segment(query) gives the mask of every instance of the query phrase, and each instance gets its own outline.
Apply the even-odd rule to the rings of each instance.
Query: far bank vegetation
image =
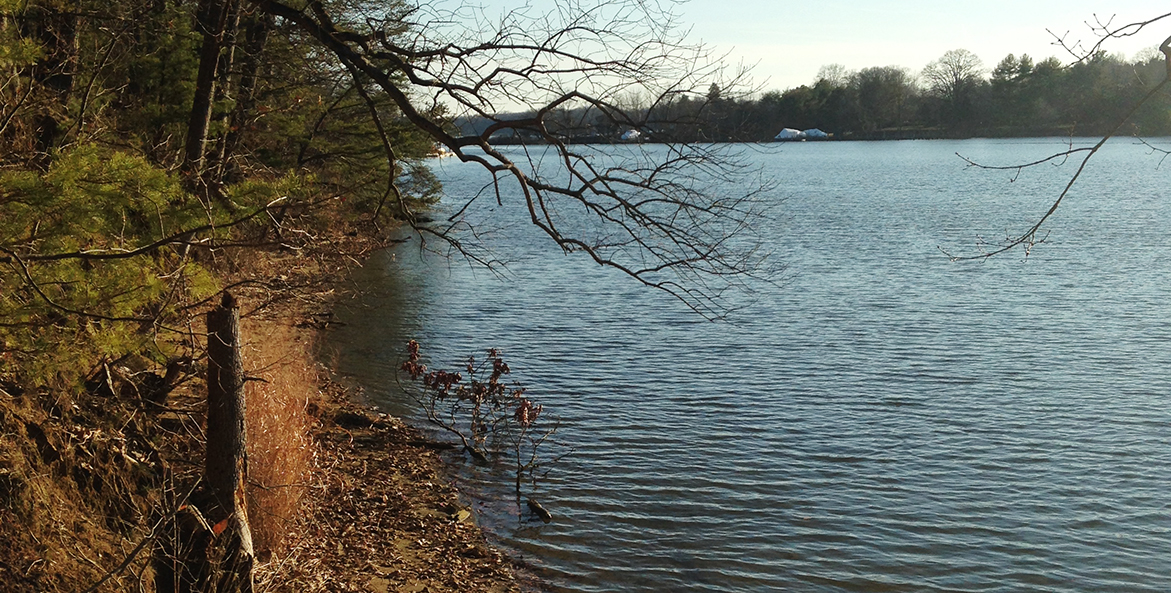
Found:
[[[1129,59],[1097,49],[1069,65],[1057,57],[1036,59],[1026,54],[1009,54],[992,66],[968,50],[950,50],[918,71],[904,66],[874,66],[852,71],[839,64],[824,65],[812,83],[785,90],[754,92],[712,85],[705,96],[685,96],[652,105],[640,97],[629,97],[632,108],[644,111],[649,131],[642,138],[653,141],[770,142],[783,128],[818,129],[833,133],[836,139],[878,140],[889,139],[993,137],[1098,136],[1107,133],[1153,87],[1162,81],[1166,72],[1164,56],[1153,47]],[[624,130],[594,110],[580,109],[558,112],[551,125],[555,133],[570,137],[616,141]],[[1146,136],[1171,135],[1171,98],[1164,94],[1146,102],[1129,121],[1125,133]],[[472,131],[486,126],[483,119],[473,118],[458,122]]]

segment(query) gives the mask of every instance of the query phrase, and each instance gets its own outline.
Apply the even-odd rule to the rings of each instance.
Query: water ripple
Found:
[[[555,591],[1063,592],[1171,591],[1171,307],[1164,295],[1171,282],[1171,206],[1163,198],[1168,179],[1138,146],[1113,146],[1052,222],[1050,240],[1025,260],[1012,255],[976,265],[952,264],[935,247],[970,245],[977,235],[998,236],[1047,198],[1068,172],[1055,167],[1031,172],[1014,183],[964,168],[952,153],[982,151],[1006,162],[1053,150],[1059,143],[1010,141],[826,143],[753,156],[791,183],[784,192],[772,245],[790,267],[788,283],[724,323],[704,323],[668,297],[551,249],[514,219],[499,248],[515,257],[511,280],[410,257],[411,248],[372,262],[364,272],[374,287],[330,340],[343,371],[362,383],[371,397],[399,414],[412,412],[392,385],[402,341],[419,337],[436,361],[458,361],[472,349],[503,347],[521,381],[565,422],[559,436],[575,448],[537,493],[558,516],[550,525],[518,524],[505,503],[488,505],[483,521],[501,541],[531,562]],[[483,185],[474,168],[445,164],[440,174],[450,195],[473,191]],[[492,496],[491,477],[471,473],[461,479]]]

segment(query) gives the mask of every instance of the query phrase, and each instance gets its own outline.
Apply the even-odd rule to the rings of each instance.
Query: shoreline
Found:
[[[426,591],[503,593],[521,591],[520,563],[490,544],[444,471],[446,466],[422,433],[396,418],[368,410],[355,390],[342,388],[313,350],[356,264],[393,241],[377,231],[361,238],[340,230],[311,250],[223,251],[225,263],[215,275],[241,303],[242,354],[246,376],[247,513],[255,551],[255,590],[273,593]],[[101,363],[80,385],[25,386],[0,375],[0,518],[10,526],[10,535],[0,542],[0,580],[11,593],[154,590],[159,572],[177,561],[165,544],[187,531],[212,531],[201,516],[199,485],[205,468],[206,366],[201,357],[202,313],[194,309],[175,347],[183,357],[164,362],[132,352]]]
[[[278,588],[299,591],[462,591],[504,592],[520,591],[512,558],[489,545],[472,512],[460,500],[455,487],[443,476],[445,465],[419,431],[398,418],[366,409],[355,400],[353,393],[330,379],[324,379],[320,401],[309,403],[310,413],[319,421],[312,434],[322,457],[318,463],[322,470],[315,480],[321,485],[308,498],[299,523],[300,528],[285,558],[273,560],[275,570],[269,577]]]
[[[338,382],[336,370],[308,350],[286,348],[285,363],[316,368],[316,376],[308,378],[318,393],[303,403],[312,424],[310,434],[317,458],[283,556],[270,558],[258,572],[258,581],[277,591],[346,591],[383,593],[389,591],[474,592],[497,593],[522,591],[518,561],[489,543],[472,510],[463,503],[453,481],[444,474],[452,469],[437,453],[438,445],[400,418],[378,411],[362,399],[358,390]],[[340,291],[332,289],[316,303],[301,301],[273,308],[255,321],[260,326],[284,326],[311,345],[320,343],[331,322]],[[340,252],[348,253],[334,270],[324,270],[335,286],[346,284],[355,266],[394,242],[388,239],[347,237]],[[265,264],[281,266],[282,256],[266,258]]]
[[[1038,130],[1033,133],[1021,134],[999,133],[983,133],[979,134],[950,132],[933,129],[885,129],[868,132],[847,132],[824,138],[808,139],[738,139],[704,140],[703,143],[712,145],[735,144],[769,145],[774,144],[782,145],[808,143],[877,142],[956,140],[1009,140],[1032,139],[1085,139],[1096,142],[1102,134],[1082,133],[1071,135],[1069,130]],[[561,139],[566,145],[670,145],[689,141],[673,140],[640,139],[636,141],[622,140],[600,136],[580,136]],[[554,143],[541,139],[526,138],[494,138],[491,143],[496,146],[548,146]],[[1131,135],[1119,135],[1114,138],[1127,138]],[[702,142],[695,138],[688,142]],[[1164,138],[1157,135],[1150,138]]]

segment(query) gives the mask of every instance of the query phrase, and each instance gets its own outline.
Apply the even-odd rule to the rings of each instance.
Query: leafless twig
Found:
[[[1167,66],[1167,74],[1162,81],[1150,88],[1146,94],[1132,106],[1125,116],[1119,119],[1106,135],[1091,147],[1087,148],[1071,149],[1028,164],[1003,167],[995,167],[980,165],[968,159],[964,159],[969,165],[989,169],[1009,169],[1018,170],[1034,166],[1075,153],[1086,152],[1075,172],[1045,213],[1030,227],[1024,232],[1014,237],[1010,237],[993,250],[970,256],[956,256],[949,253],[942,247],[938,248],[954,261],[969,260],[983,260],[1021,246],[1026,247],[1026,252],[1039,242],[1037,235],[1042,226],[1057,209],[1081,176],[1091,158],[1112,138],[1116,136],[1121,129],[1141,107],[1171,84],[1171,36],[1160,45],[1160,51],[1164,54]],[[1159,17],[1142,25],[1148,24],[1165,17]]]

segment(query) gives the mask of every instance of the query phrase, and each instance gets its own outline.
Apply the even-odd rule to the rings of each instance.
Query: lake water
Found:
[[[722,322],[706,322],[670,297],[556,249],[527,226],[518,207],[479,211],[500,225],[492,245],[512,261],[505,278],[458,262],[419,254],[417,240],[371,259],[359,275],[367,294],[341,311],[347,324],[327,338],[342,370],[387,410],[418,418],[393,386],[406,339],[418,338],[434,366],[458,367],[461,359],[491,346],[502,348],[517,380],[564,421],[558,438],[575,448],[534,494],[557,516],[548,526],[516,516],[506,485],[496,491],[482,469],[457,464],[464,487],[480,492],[481,521],[557,591],[1092,592],[1171,591],[1171,232],[1170,171],[1144,147],[1123,139],[1107,146],[1048,225],[1049,239],[1027,258],[1018,251],[984,262],[951,262],[940,250],[974,254],[977,237],[1001,238],[1041,215],[1076,167],[1041,166],[1020,175],[967,168],[956,152],[996,165],[1031,160],[1063,148],[1060,139],[865,143],[837,142],[745,148],[743,160],[758,164],[779,181],[765,234],[776,260],[788,266],[783,282]],[[434,165],[454,203],[479,189],[487,178],[477,167],[447,160]]]

